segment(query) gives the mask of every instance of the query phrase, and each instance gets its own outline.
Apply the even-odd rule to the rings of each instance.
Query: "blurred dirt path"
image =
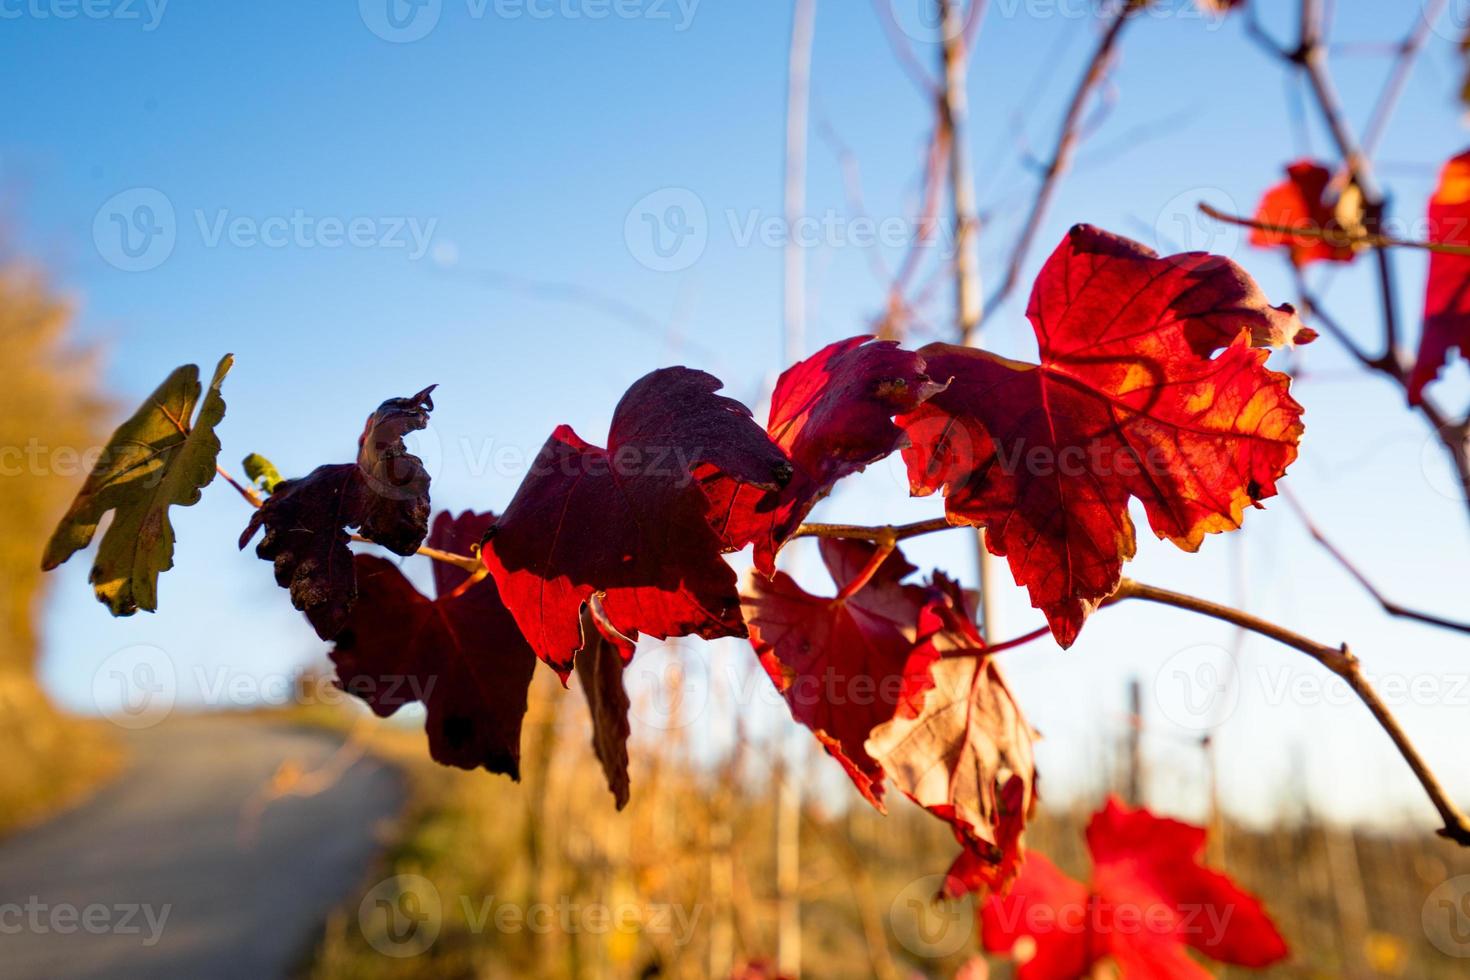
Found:
[[[366,880],[384,822],[399,811],[405,795],[399,774],[370,757],[359,759],[317,796],[278,798],[262,808],[260,796],[283,761],[293,760],[309,770],[329,764],[342,739],[332,734],[256,720],[217,718],[177,719],[125,736],[132,756],[128,772],[85,805],[49,823],[0,842],[0,976],[7,978],[269,978],[285,976],[298,966],[320,934],[327,912]]]

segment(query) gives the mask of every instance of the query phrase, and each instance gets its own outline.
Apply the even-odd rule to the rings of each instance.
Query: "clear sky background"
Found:
[[[129,407],[178,364],[234,353],[222,461],[263,451],[289,476],[351,457],[364,416],[383,399],[439,383],[433,427],[415,442],[431,466],[438,507],[503,508],[539,445],[559,422],[600,444],[615,400],[643,372],[675,362],[708,369],[757,410],[781,362],[781,252],[745,232],[781,215],[785,72],[790,15],[787,3],[560,0],[432,0],[412,20],[388,21],[385,2],[174,4],[8,0],[0,4],[0,56],[8,86],[0,176],[17,247],[41,260],[78,304],[82,336],[105,347],[107,387]],[[1434,821],[1422,792],[1367,713],[1303,655],[1176,611],[1132,604],[1095,615],[1071,652],[1043,640],[1004,655],[1012,682],[1037,728],[1049,797],[1094,791],[1122,726],[1127,678],[1142,678],[1156,803],[1197,815],[1206,785],[1196,739],[1205,718],[1227,717],[1218,737],[1222,792],[1234,808],[1257,816],[1296,796],[1342,818]],[[1331,150],[1298,85],[1245,38],[1240,21],[1202,18],[1186,0],[1133,24],[1074,172],[1064,180],[1014,297],[988,314],[983,344],[1009,356],[1034,357],[1024,288],[1070,223],[1089,221],[1166,251],[1204,247],[1242,261],[1276,303],[1294,299],[1282,260],[1192,216],[1199,198],[1245,213],[1292,157]],[[250,702],[253,690],[326,657],[254,552],[234,550],[247,508],[222,482],[195,509],[175,510],[176,568],[161,580],[161,613],[114,621],[91,596],[83,557],[58,572],[45,624],[46,682],[61,701],[82,711],[109,710],[119,689],[108,672],[147,647],[164,651],[182,704]],[[1287,482],[1335,540],[1400,601],[1466,619],[1467,518],[1441,455],[1396,388],[1364,375],[1327,339],[1295,356],[1308,435]],[[914,30],[916,56],[929,66],[938,55],[903,0],[822,0],[816,24],[808,212],[830,227],[808,250],[809,350],[867,329],[903,247],[861,245],[838,144],[857,162],[865,212],[879,222],[911,222],[932,109],[895,60],[881,18]],[[1391,698],[1409,730],[1459,798],[1469,801],[1470,641],[1387,617],[1307,537],[1291,511],[1276,501],[1191,557],[1142,533],[1131,576],[1235,603],[1325,641],[1350,640],[1370,674],[1406,688]],[[980,32],[970,80],[971,140],[983,212],[982,272],[993,281],[1037,182],[1030,157],[1042,157],[1102,24],[1080,0],[995,0]],[[1456,3],[1432,36],[1377,160],[1398,216],[1421,216],[1439,164],[1466,142],[1459,120]],[[1364,124],[1389,61],[1357,43],[1398,40],[1421,14],[1419,4],[1342,0],[1333,63],[1354,124]],[[819,519],[904,520],[940,514],[939,500],[909,501],[897,458],[844,485],[816,514]],[[1380,322],[1368,268],[1313,273],[1332,310],[1373,347]],[[749,669],[748,645],[682,644],[697,686]],[[974,578],[970,536],[958,531],[913,542],[911,558]],[[1041,620],[1001,568],[999,639],[1029,630]],[[1424,259],[1400,253],[1401,313],[1416,341]],[[936,280],[913,342],[942,336],[950,297]],[[643,214],[694,233],[667,261],[656,250]],[[766,732],[791,724],[753,684],[746,709]],[[1434,393],[1455,410],[1470,401],[1464,366],[1456,363]],[[1210,667],[1235,657],[1228,693],[1205,705]],[[792,559],[813,589],[826,588],[812,550]],[[729,716],[712,708],[700,723],[716,744]],[[131,224],[128,255],[113,215]],[[666,658],[644,650],[645,675]]]

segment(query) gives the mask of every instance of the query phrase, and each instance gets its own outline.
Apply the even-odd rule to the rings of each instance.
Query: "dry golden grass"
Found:
[[[773,958],[777,931],[774,775],[759,751],[751,747],[718,771],[691,762],[676,738],[636,746],[633,803],[617,814],[587,744],[580,698],[541,690],[527,724],[525,782],[443,769],[428,762],[420,729],[370,720],[370,750],[405,767],[413,800],[395,841],[365,882],[364,891],[395,875],[420,875],[432,882],[440,906],[438,938],[417,956],[383,956],[379,926],[359,920],[359,894],[335,912],[306,975],[312,978],[702,977],[723,974],[743,960]],[[1470,856],[1425,832],[1373,836],[1330,826],[1297,824],[1266,832],[1225,825],[1211,858],[1263,898],[1296,951],[1292,962],[1265,973],[1230,971],[1227,976],[1445,978],[1465,976],[1465,960],[1444,955],[1427,939],[1420,919],[1429,893],[1443,880],[1470,872]],[[808,798],[800,832],[803,977],[950,977],[977,948],[970,907],[925,913],[920,936],[915,918],[956,849],[940,823],[902,803],[886,818],[864,807]],[[1029,841],[1071,873],[1085,877],[1088,862],[1080,835],[1088,812],[1043,810]],[[517,917],[545,908],[546,928],[531,929]],[[623,930],[601,919],[600,909],[625,916]],[[1011,976],[1010,965],[995,960],[992,977]]]

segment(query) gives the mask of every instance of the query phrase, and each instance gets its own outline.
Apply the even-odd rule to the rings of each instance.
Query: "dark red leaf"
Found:
[[[922,609],[936,598],[932,589],[900,583],[916,569],[895,548],[861,589],[848,599],[810,595],[783,571],[768,580],[756,573],[749,576],[743,603],[753,646],[765,670],[788,703],[794,718],[811,729],[829,753],[841,764],[865,798],[882,810],[883,769],[864,749],[872,728],[892,718],[902,703],[915,700],[913,675],[929,680],[922,669],[911,671],[909,661],[919,643],[918,623]],[[847,587],[877,553],[877,546],[866,542],[822,538],[820,552],[839,591]]]
[[[359,441],[357,463],[322,465],[303,478],[282,482],[253,515],[238,544],[243,549],[262,526],[266,532],[255,552],[260,558],[274,562],[277,584],[289,589],[294,607],[304,612],[320,637],[331,640],[343,627],[358,591],[347,529],[356,529],[362,536],[398,554],[411,555],[422,544],[428,528],[430,478],[420,459],[407,451],[402,438],[409,432],[425,428],[431,410],[433,385],[414,396],[387,400],[368,419]]]
[[[903,451],[914,495],[944,491],[950,522],[987,526],[989,550],[1008,559],[1013,575],[1045,614],[1060,645],[1070,646],[1087,615],[1117,588],[1123,563],[1135,554],[1135,533],[1127,508],[1129,497],[1142,499],[1152,530],[1188,551],[1197,550],[1206,534],[1239,527],[1244,508],[1274,494],[1277,480],[1296,456],[1303,410],[1288,394],[1288,377],[1265,368],[1266,352],[1255,348],[1312,339],[1289,306],[1271,307],[1249,276],[1231,261],[1195,252],[1161,259],[1137,243],[1085,226],[1076,226],[1048,260],[1035,285],[1027,312],[1039,341],[1041,364],[1025,364],[973,349],[934,343],[920,351],[932,375],[952,383],[900,421],[914,445]]]
[[[1424,387],[1434,380],[1445,363],[1451,348],[1457,348],[1463,357],[1470,348],[1470,257],[1440,253],[1430,253],[1423,322],[1419,353],[1408,384],[1409,402],[1416,405],[1421,401]],[[1428,240],[1435,243],[1470,246],[1470,149],[1446,162],[1441,172],[1439,183],[1428,207]]]
[[[595,613],[590,608],[584,611],[583,633],[588,639],[587,644],[575,655],[575,669],[591,715],[593,749],[602,767],[618,810],[622,810],[630,799],[629,760],[627,745],[630,733],[629,713],[630,703],[624,687],[625,660],[616,641],[607,637],[604,629],[592,620]]]
[[[893,416],[913,410],[942,387],[925,375],[923,358],[890,342],[859,336],[832,344],[783,372],[773,392],[767,432],[787,454],[794,470],[791,481],[776,495],[728,480],[713,480],[705,488],[711,500],[712,523],[732,551],[754,541],[756,566],[769,577],[774,571],[775,553],[815,505],[840,480],[891,454],[905,443],[904,432],[892,422]]]
[[[465,574],[442,575],[436,565],[437,599],[431,600],[418,592],[391,561],[359,554],[355,558],[359,595],[331,652],[341,688],[364,699],[378,716],[388,717],[405,704],[420,700],[426,707],[430,754],[437,762],[466,769],[481,767],[519,779],[521,729],[536,658],[501,601],[494,581],[487,576],[471,583]],[[429,540],[431,547],[457,551],[466,542],[475,542],[494,521],[494,515],[466,512],[456,518],[439,513]]]
[[[790,478],[789,462],[738,402],[715,394],[722,383],[704,372],[678,367],[653,372],[633,385],[615,408],[606,451],[584,442],[566,425],[553,432],[481,552],[516,620],[538,655],[566,678],[582,642],[581,606],[597,594],[609,626],[626,637],[646,633],[657,638],[693,634],[708,638],[745,635],[734,573],[721,557],[722,541],[708,523],[708,503],[698,479],[719,476],[775,491]]]
[[[1237,886],[1226,875],[1201,867],[1205,830],[1155,815],[1143,809],[1130,810],[1112,798],[1088,825],[1087,838],[1094,865],[1091,888],[1069,879],[1041,856],[1032,855],[1008,896],[993,896],[980,910],[984,947],[993,952],[1012,952],[1022,936],[1034,943],[1034,954],[1019,967],[1018,980],[1074,980],[1090,976],[1093,966],[1110,959],[1126,980],[1204,980],[1212,975],[1186,955],[1189,946],[1218,961],[1259,968],[1284,960],[1290,950],[1257,899]]]

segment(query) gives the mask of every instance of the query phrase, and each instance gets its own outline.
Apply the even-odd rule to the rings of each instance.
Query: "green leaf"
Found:
[[[274,493],[277,486],[285,480],[272,462],[260,454],[252,453],[243,460],[242,465],[247,477],[255,487],[263,491],[268,495]]]
[[[112,523],[104,534],[90,576],[98,599],[108,605],[114,616],[130,615],[141,609],[156,611],[158,575],[173,565],[174,533],[167,516],[170,506],[191,506],[199,501],[202,489],[214,479],[220,444],[213,430],[224,417],[226,407],[219,387],[234,361],[230,354],[221,359],[196,418],[195,409],[201,394],[198,367],[190,364],[176,369],[135,413],[116,430],[48,544],[41,567],[51,571],[90,543],[104,514],[114,511]]]

